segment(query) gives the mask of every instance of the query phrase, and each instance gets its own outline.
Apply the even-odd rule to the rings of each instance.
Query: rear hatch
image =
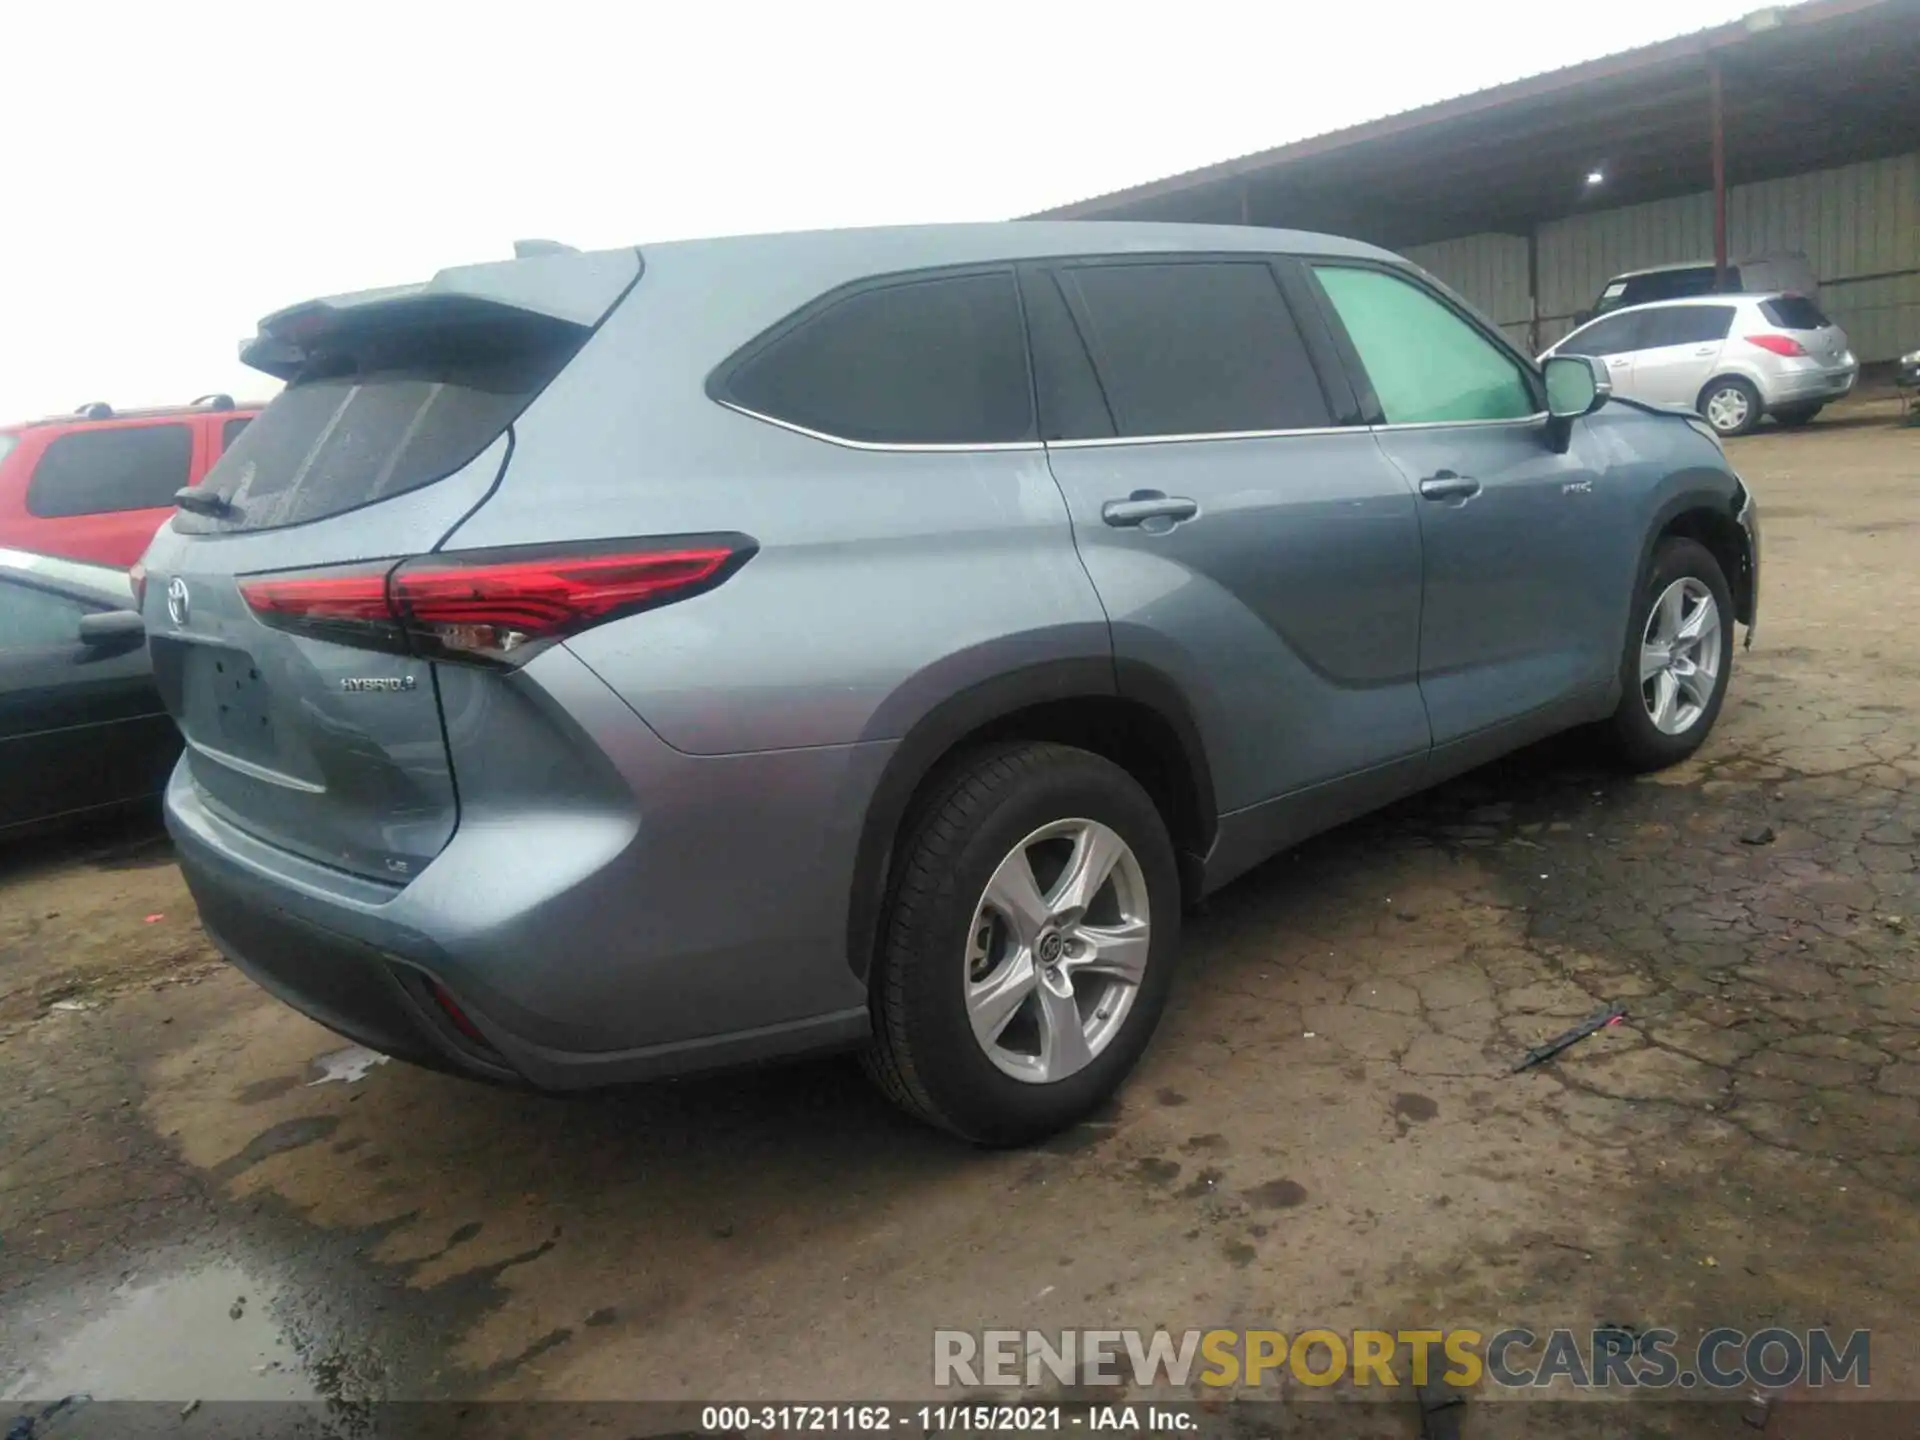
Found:
[[[204,804],[232,825],[271,845],[358,875],[403,885],[447,844],[458,820],[458,798],[437,696],[436,655],[398,602],[403,590],[450,569],[434,551],[497,484],[509,462],[515,419],[570,361],[640,274],[635,251],[555,255],[445,272],[424,284],[310,303],[268,318],[242,358],[289,383],[236,440],[147,551],[144,605],[157,683],[187,742],[186,769]],[[452,643],[475,639],[473,627],[452,627]],[[484,634],[477,639],[477,663],[492,662]]]
[[[1800,346],[1805,355],[1828,369],[1851,363],[1848,338],[1843,330],[1829,319],[1814,300],[1800,295],[1778,295],[1762,301],[1759,308],[1769,324]]]

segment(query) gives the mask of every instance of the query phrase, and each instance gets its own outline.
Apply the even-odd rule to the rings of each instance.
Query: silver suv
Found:
[[[1586,356],[1605,361],[1614,395],[1699,411],[1722,437],[1749,433],[1766,414],[1787,427],[1808,424],[1826,404],[1851,392],[1860,368],[1845,331],[1831,322],[1813,301],[1795,294],[1717,296],[1661,302],[1618,310],[1575,331],[1549,349],[1545,355]]]
[[[1663,766],[1694,751],[1714,723],[1730,674],[1734,623],[1754,620],[1758,552],[1751,499],[1699,422],[1606,398],[1604,371],[1576,358],[1537,367],[1445,289],[1387,252],[1331,238],[1257,229],[1064,222],[794,234],[530,257],[443,272],[427,283],[311,302],[268,317],[245,358],[289,383],[161,532],[145,559],[144,602],[157,678],[188,743],[166,798],[170,827],[208,933],[244,972],[326,1025],[386,1052],[478,1077],[570,1088],[835,1047],[859,1047],[885,1091],[913,1113],[979,1143],[1015,1144],[1068,1124],[1113,1091],[1147,1045],[1174,976],[1182,909],[1298,839],[1565,727],[1598,721],[1633,766]]]

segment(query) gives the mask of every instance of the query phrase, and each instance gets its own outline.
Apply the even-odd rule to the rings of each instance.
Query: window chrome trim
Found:
[[[982,453],[1039,451],[1044,447],[1041,441],[928,443],[860,441],[820,431],[748,408],[728,399],[713,397],[716,404],[739,415],[812,439],[859,451],[890,453]]]
[[[1549,411],[1541,410],[1527,416],[1498,419],[1452,420],[1425,422],[1389,422],[1372,426],[1373,431],[1407,431],[1475,427],[1496,427],[1515,428],[1534,425],[1546,421],[1549,417]]]
[[[1086,437],[1043,442],[1049,450],[1084,449],[1117,446],[1133,446],[1284,438],[1341,433],[1366,434],[1368,429],[1360,425],[1328,425],[1285,429],[1130,436]]]
[[[730,400],[718,399],[714,403],[739,415],[809,438],[853,450],[884,453],[994,453],[1276,439],[1347,433],[1365,434],[1383,431],[1411,431],[1474,427],[1522,427],[1542,423],[1550,417],[1544,409],[1527,416],[1491,419],[1320,426],[1283,429],[1128,436],[1088,437],[1048,441],[943,443],[873,442],[856,440],[813,429],[750,409]]]

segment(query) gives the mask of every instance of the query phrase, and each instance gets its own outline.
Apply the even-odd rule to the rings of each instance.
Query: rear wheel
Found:
[[[1789,428],[1803,427],[1813,421],[1823,407],[1822,403],[1779,408],[1773,412],[1773,417],[1779,425]]]
[[[1097,755],[1051,743],[1019,743],[982,750],[957,765],[911,825],[897,864],[874,992],[875,1037],[865,1057],[867,1071],[889,1098],[915,1116],[979,1144],[1015,1146],[1069,1126],[1112,1094],[1143,1052],[1165,1003],[1179,935],[1180,895],[1172,844],[1152,800],[1129,774]]]
[[[1650,771],[1677,763],[1697,750],[1711,731],[1722,704],[1732,668],[1734,612],[1725,576],[1711,552],[1695,541],[1675,538],[1660,542],[1635,603],[1621,673],[1622,697],[1610,724],[1611,739],[1620,758],[1633,770]]]
[[[1700,395],[1697,408],[1716,433],[1723,437],[1739,436],[1749,432],[1758,424],[1762,414],[1760,398],[1756,389],[1749,381],[1737,376],[1724,376],[1709,382]]]

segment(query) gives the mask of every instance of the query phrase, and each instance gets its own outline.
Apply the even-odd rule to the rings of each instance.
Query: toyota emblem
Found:
[[[167,612],[173,626],[180,627],[186,625],[190,612],[189,589],[184,579],[176,576],[169,583],[166,593]]]

